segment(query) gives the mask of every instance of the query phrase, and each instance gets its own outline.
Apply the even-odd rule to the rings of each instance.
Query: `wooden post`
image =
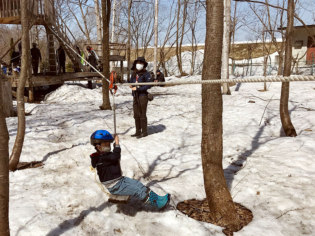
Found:
[[[9,117],[14,115],[13,105],[12,100],[12,90],[10,81],[6,79],[1,76],[0,79],[0,88],[2,91],[2,96],[3,106],[5,117]]]
[[[123,61],[120,61],[120,68],[121,78],[121,82],[125,81],[124,80],[124,76],[123,65]]]

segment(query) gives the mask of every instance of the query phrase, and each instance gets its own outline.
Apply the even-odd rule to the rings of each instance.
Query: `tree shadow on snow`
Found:
[[[41,161],[42,162],[48,161],[47,160],[48,158],[53,155],[57,154],[66,150],[68,150],[78,146],[86,145],[90,142],[85,142],[87,143],[81,143],[74,145],[70,146],[72,147],[60,149],[52,152],[47,153],[43,158]]]
[[[166,128],[166,126],[161,124],[157,125],[148,125],[148,135],[152,134],[157,133],[163,132]],[[119,135],[123,135],[127,134],[130,130],[134,128],[132,125],[131,127],[130,127],[123,132],[120,132]]]
[[[106,207],[108,207],[112,205],[112,203],[106,202],[103,203],[97,207],[90,207],[89,209],[85,210],[84,210],[76,217],[72,219],[66,220],[63,222],[59,224],[57,228],[51,230],[47,235],[48,236],[57,236],[61,235],[67,231],[81,224],[81,223],[85,218],[87,216],[91,213],[94,212],[99,212],[103,211]]]
[[[252,140],[251,144],[251,148],[244,151],[240,154],[239,154],[237,159],[232,162],[229,166],[224,169],[224,173],[228,188],[231,192],[231,188],[234,178],[234,177],[237,173],[239,171],[243,168],[244,164],[247,160],[248,156],[249,157],[262,145],[269,142],[282,137],[282,129],[281,127],[279,137],[271,138],[263,142],[260,142],[260,138],[261,138],[265,128],[266,128],[269,122],[274,118],[280,115],[278,114],[267,119],[267,124],[264,125],[260,127],[258,131]],[[298,106],[294,106],[289,112],[291,115],[291,112],[295,110]]]
[[[174,154],[172,153],[177,153],[180,149],[185,148],[193,147],[195,145],[186,145],[188,146],[181,147],[174,149],[173,149],[169,152],[160,154],[160,155],[156,157],[154,161],[150,164],[149,164],[147,172],[143,174],[143,178],[148,179],[149,181],[147,185],[149,187],[150,187],[157,183],[161,183],[169,180],[177,178],[182,175],[186,172],[192,170],[194,170],[200,167],[200,164],[195,165],[194,167],[188,168],[178,172],[176,175],[171,176],[171,174],[174,168],[179,166],[177,165],[171,165],[169,169],[168,170],[167,174],[157,180],[158,179],[152,179],[152,174],[160,162],[165,162],[174,158]],[[168,154],[168,157],[164,159],[161,158],[164,156]]]

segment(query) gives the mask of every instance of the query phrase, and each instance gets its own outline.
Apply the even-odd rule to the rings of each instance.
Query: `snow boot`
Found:
[[[135,122],[136,130],[135,134],[131,135],[131,137],[137,137],[141,135],[141,126],[140,119],[135,119]]]
[[[140,121],[142,133],[136,138],[140,138],[148,136],[147,129],[147,118],[141,118]]]
[[[146,204],[150,205],[160,210],[164,209],[169,203],[171,195],[169,194],[164,195],[166,196],[160,196],[151,190],[150,191],[148,195],[147,199],[145,203]]]

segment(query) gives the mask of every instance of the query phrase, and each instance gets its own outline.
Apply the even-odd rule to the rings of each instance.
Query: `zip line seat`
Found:
[[[108,202],[115,203],[126,204],[128,201],[130,197],[131,196],[125,196],[119,195],[109,194]]]

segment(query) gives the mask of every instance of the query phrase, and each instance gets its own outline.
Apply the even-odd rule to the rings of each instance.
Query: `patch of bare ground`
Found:
[[[196,220],[206,222],[220,226],[224,228],[223,233],[228,236],[232,236],[234,231],[235,232],[236,232],[240,230],[251,222],[253,218],[253,215],[251,211],[240,204],[239,203],[235,203],[235,207],[240,220],[240,224],[236,228],[222,221],[215,221],[212,219],[212,215],[209,209],[207,200],[205,199],[201,200],[191,199],[190,200],[186,200],[177,204],[177,209],[188,216]]]
[[[19,162],[18,167],[17,165],[17,170],[21,170],[31,168],[37,168],[43,166],[43,162],[39,161],[33,161],[31,162]]]

